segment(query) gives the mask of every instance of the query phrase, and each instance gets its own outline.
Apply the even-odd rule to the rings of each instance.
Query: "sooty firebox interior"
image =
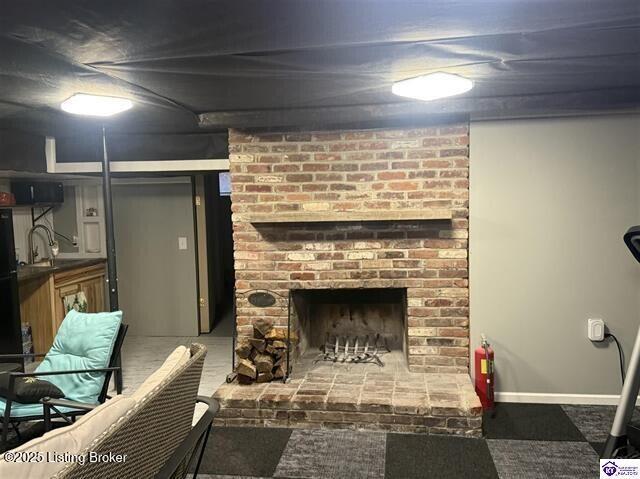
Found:
[[[386,288],[384,289],[318,289],[293,291],[294,313],[292,319],[292,329],[299,339],[294,357],[303,357],[308,360],[313,358],[314,362],[332,362],[338,364],[353,364],[372,363],[384,368],[384,355],[395,351],[395,356],[406,349],[406,290],[399,288]]]

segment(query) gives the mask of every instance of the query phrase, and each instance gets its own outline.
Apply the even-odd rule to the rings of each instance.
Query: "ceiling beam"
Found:
[[[263,129],[271,130],[285,127],[293,129],[363,127],[387,126],[391,124],[439,122],[467,117],[473,120],[566,116],[598,113],[627,112],[640,111],[640,91],[636,88],[621,88],[621,89],[518,96],[482,98],[454,98],[429,102],[420,102],[410,101],[386,104],[267,110],[206,112],[199,115],[199,126],[205,129],[236,128]]]

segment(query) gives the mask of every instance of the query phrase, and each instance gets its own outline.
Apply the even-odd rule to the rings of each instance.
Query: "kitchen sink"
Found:
[[[23,267],[30,268],[49,268],[53,266],[53,261],[51,260],[43,260],[35,263],[29,264],[24,265]]]

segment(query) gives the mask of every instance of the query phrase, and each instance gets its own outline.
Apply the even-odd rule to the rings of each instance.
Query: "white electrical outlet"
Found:
[[[599,318],[588,318],[588,336],[589,340],[597,342],[604,340],[605,330],[605,324],[603,319]]]
[[[178,249],[181,250],[187,250],[187,238],[185,237],[178,237]]]

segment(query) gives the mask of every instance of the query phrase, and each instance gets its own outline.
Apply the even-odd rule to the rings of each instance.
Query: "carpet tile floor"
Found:
[[[615,413],[614,406],[549,405],[500,403],[494,415],[486,414],[483,423],[483,439],[473,439],[445,436],[391,433],[368,431],[265,428],[213,428],[198,477],[205,479],[317,478],[322,479],[380,478],[395,479],[432,478],[436,479],[463,478],[535,479],[549,477],[571,479],[598,477],[598,453],[607,435]],[[206,344],[209,349],[200,390],[201,395],[212,395],[231,368],[231,339],[209,335],[196,338],[142,338],[130,336],[123,347],[126,392],[131,392],[148,376],[177,345],[196,341]],[[8,443],[3,449],[9,449],[42,434],[42,423],[23,425],[21,441],[11,431]]]
[[[598,477],[598,448],[607,435],[615,410],[613,406],[576,406],[501,403],[493,416],[487,414],[484,419],[484,439],[473,439],[445,436],[372,432],[366,431],[256,428],[218,428],[212,433],[199,476],[204,479],[310,478],[327,479],[359,478],[400,479],[426,478],[443,479],[456,478],[539,479],[545,478],[581,479]]]

